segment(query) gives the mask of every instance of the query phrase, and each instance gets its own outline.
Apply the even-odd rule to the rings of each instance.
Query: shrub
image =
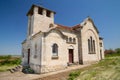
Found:
[[[110,54],[116,53],[115,52],[115,51],[111,49],[107,50],[104,51],[105,55]]]
[[[120,54],[120,48],[116,48],[118,49],[115,49],[115,52]]]
[[[21,63],[21,59],[19,58],[11,57],[11,55],[7,55],[9,56],[0,56],[0,66],[3,65],[19,65]]]
[[[7,55],[5,56],[0,56],[0,60],[3,59],[11,59],[13,57],[11,55]]]
[[[81,72],[78,70],[79,71],[75,71],[69,74],[69,76],[68,80],[73,80],[80,75]]]
[[[24,73],[28,73],[26,74],[30,73],[34,73],[34,70],[32,69],[28,66],[26,67],[24,67],[22,71]]]

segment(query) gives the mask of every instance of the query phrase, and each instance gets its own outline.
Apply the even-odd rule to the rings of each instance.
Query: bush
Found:
[[[3,59],[11,59],[13,57],[11,55],[7,55],[5,56],[0,56],[0,60]]]
[[[105,50],[105,52],[104,52],[106,57],[111,57],[116,56],[120,56],[120,48],[116,48],[115,50],[109,49],[110,50]]]
[[[104,56],[108,57],[111,57],[120,56],[120,53],[114,53],[112,54],[107,54]]]
[[[111,49],[107,50],[104,51],[105,55],[110,54],[116,53],[115,52],[115,51]]]
[[[75,71],[69,74],[69,76],[68,80],[73,80],[80,75],[81,72],[78,70],[79,71]]]
[[[24,73],[28,73],[26,74],[30,73],[34,73],[34,69],[33,71],[29,66],[25,67],[24,67],[22,71]]]
[[[118,49],[115,49],[115,52],[120,54],[120,48],[116,48]]]
[[[19,65],[21,62],[21,60],[22,59],[13,57],[10,55],[6,56],[0,56],[0,66],[5,65]]]

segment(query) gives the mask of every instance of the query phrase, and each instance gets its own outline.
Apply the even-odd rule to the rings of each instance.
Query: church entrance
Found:
[[[28,65],[30,62],[30,49],[28,49]]]
[[[69,63],[73,63],[74,62],[73,59],[73,49],[69,49]]]

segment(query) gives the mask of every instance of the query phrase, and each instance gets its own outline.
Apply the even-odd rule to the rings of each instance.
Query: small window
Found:
[[[41,8],[38,9],[38,14],[39,14],[43,15],[42,14],[43,9]]]
[[[73,43],[76,43],[76,39],[74,37],[73,39]]]
[[[69,38],[67,36],[66,38],[66,42],[69,42]]]
[[[55,44],[53,44],[52,49],[53,56],[58,56],[58,46],[55,42]]]
[[[102,47],[102,43],[100,43],[100,47]]]
[[[70,42],[72,42],[72,38],[70,36],[69,41]]]
[[[51,17],[50,14],[52,12],[48,11],[47,10],[47,15],[45,16],[50,17]]]

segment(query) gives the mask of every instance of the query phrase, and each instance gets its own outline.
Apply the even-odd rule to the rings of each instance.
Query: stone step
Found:
[[[7,70],[10,71],[12,73],[20,71],[22,71],[22,68],[24,68],[20,65],[13,68]]]

